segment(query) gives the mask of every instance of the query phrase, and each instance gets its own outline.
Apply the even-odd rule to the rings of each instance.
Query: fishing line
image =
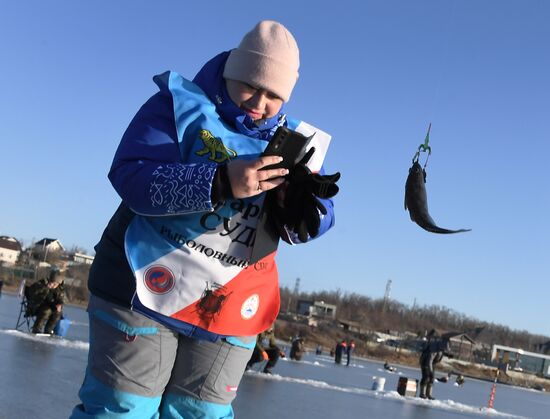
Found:
[[[450,39],[453,27],[456,5],[456,0],[451,1],[451,7],[447,17],[445,26],[447,34],[445,45],[440,61],[441,65],[437,76],[432,97],[432,103],[430,107],[431,121],[435,119],[435,112],[437,112],[441,94],[443,75],[443,69],[449,60],[450,54]],[[429,145],[429,138],[431,127],[431,123],[430,121],[424,142],[419,147],[413,158],[413,163],[418,162],[421,152],[427,152],[428,154],[424,163],[423,168],[424,170],[426,167],[431,153],[431,149]]]
[[[456,0],[452,0],[451,6],[445,26],[447,34],[444,50],[440,61],[442,64],[438,73],[435,85],[432,99],[431,112],[431,116],[430,121],[433,121],[435,118],[435,112],[437,111],[441,93],[443,76],[444,71],[441,69],[448,68],[448,63],[450,55],[450,40],[454,25],[455,19],[454,20],[456,5]]]

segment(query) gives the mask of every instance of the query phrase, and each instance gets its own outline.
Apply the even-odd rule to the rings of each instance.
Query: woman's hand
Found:
[[[281,162],[283,159],[279,156],[266,156],[251,160],[243,160],[241,159],[233,160],[227,164],[227,173],[231,187],[232,193],[234,198],[245,198],[257,195],[263,192],[273,189],[282,184],[285,180],[284,176],[288,174],[288,169],[270,169],[262,170],[262,168]]]

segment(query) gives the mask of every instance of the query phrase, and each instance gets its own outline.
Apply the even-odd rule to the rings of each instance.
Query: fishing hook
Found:
[[[425,162],[423,166],[424,170],[431,154],[431,148],[429,145],[429,136],[431,128],[431,124],[430,122],[428,129],[424,142],[424,143],[420,144],[412,160],[413,164],[419,161],[420,153],[423,152],[427,152],[428,154]]]

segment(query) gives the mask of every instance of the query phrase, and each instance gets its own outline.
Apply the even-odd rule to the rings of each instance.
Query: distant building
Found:
[[[324,303],[323,301],[315,301],[310,309],[310,314],[315,317],[335,319],[336,317],[336,311],[337,307],[336,305]]]
[[[340,327],[341,327],[346,331],[357,333],[361,334],[362,333],[366,331],[361,329],[361,324],[358,322],[347,320],[339,320]]]
[[[8,266],[15,265],[21,253],[22,249],[21,245],[18,240],[12,237],[6,236],[0,236],[0,262]]]
[[[297,313],[302,315],[320,318],[327,319],[335,319],[337,306],[332,304],[328,304],[322,301],[299,300],[297,303]]]
[[[306,300],[298,300],[297,305],[297,314],[307,316],[309,316],[310,312],[310,307],[313,305],[314,301]]]
[[[33,247],[33,252],[61,252],[65,251],[64,247],[59,240],[55,239],[47,238],[43,238],[43,239],[35,243]]]
[[[472,355],[474,346],[476,342],[470,336],[465,333],[461,333],[453,336],[449,338],[450,344],[451,352],[456,359],[471,360]]]
[[[513,370],[518,371],[536,374],[540,374],[546,378],[550,378],[550,356],[538,353],[529,352],[519,348],[508,347],[501,345],[493,345],[491,356],[491,361],[500,368],[506,370],[509,368]]]
[[[74,264],[82,264],[91,265],[93,262],[94,258],[95,257],[84,254],[78,253],[74,253],[70,255],[71,261]]]

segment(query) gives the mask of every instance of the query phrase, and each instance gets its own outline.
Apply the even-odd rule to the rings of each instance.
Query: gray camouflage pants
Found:
[[[90,344],[88,366],[84,383],[79,394],[82,402],[73,412],[73,418],[95,417],[135,417],[127,414],[132,411],[142,417],[232,417],[231,401],[235,398],[237,388],[253,350],[234,345],[222,339],[214,342],[193,339],[176,333],[153,320],[120,306],[92,296],[88,308],[90,316]],[[112,416],[113,412],[125,411],[127,416]],[[99,411],[108,412],[111,416],[100,416]],[[186,412],[191,404],[193,412]],[[152,412],[146,415],[145,411]]]

